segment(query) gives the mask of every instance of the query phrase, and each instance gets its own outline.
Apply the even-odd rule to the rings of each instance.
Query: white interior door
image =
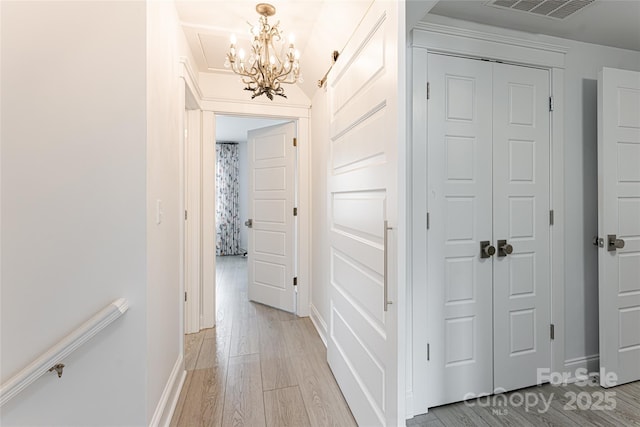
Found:
[[[398,132],[397,81],[397,5],[393,2],[374,2],[332,70],[328,84],[329,113],[331,118],[328,190],[330,231],[330,327],[328,341],[328,362],[358,424],[364,426],[394,426],[398,424],[398,381],[397,304],[386,305],[384,300],[396,301],[396,231],[385,229],[385,221],[395,229],[397,222],[397,154]]]
[[[293,143],[296,130],[294,122],[258,129],[248,132],[249,170],[249,217],[251,222],[248,235],[249,299],[267,305],[293,313],[296,309],[294,284],[296,256],[295,239],[295,220],[294,211],[295,203],[296,149]]]
[[[494,388],[498,391],[512,390],[537,384],[537,368],[550,368],[551,361],[550,342],[550,212],[550,151],[549,72],[545,70],[502,64],[493,64],[493,232],[497,253],[493,258],[494,268]],[[512,253],[508,255],[500,246],[511,245]]]
[[[640,73],[614,69],[604,68],[598,78],[598,199],[599,237],[603,239],[599,249],[599,349],[601,368],[617,376],[600,375],[601,385],[605,387],[640,380]]]
[[[492,68],[491,63],[434,54],[428,54],[428,74],[430,93],[428,104],[428,200],[430,224],[428,232],[427,326],[428,330],[427,373],[429,407],[464,400],[468,393],[489,393],[493,392],[492,300],[493,258],[480,258],[480,242],[492,242],[492,119],[491,96]]]
[[[549,125],[549,71],[429,53],[427,64],[429,86],[428,117],[428,191],[429,228],[427,234],[427,356],[424,382],[429,384],[426,394],[429,407],[463,400],[481,394],[510,390],[537,384],[537,368],[549,368],[551,360],[549,328],[550,322]]]

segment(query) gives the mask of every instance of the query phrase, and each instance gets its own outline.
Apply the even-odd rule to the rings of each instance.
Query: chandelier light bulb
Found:
[[[252,99],[264,94],[272,101],[275,95],[285,97],[283,84],[294,84],[302,81],[299,64],[300,53],[294,47],[295,38],[294,34],[288,34],[288,44],[284,38],[284,34],[278,23],[271,25],[267,19],[275,14],[275,8],[271,5],[264,3],[260,3],[255,7],[260,17],[257,25],[250,25],[250,32],[253,36],[248,52],[249,59],[246,67],[244,60],[246,55],[244,49],[236,47],[237,39],[234,33],[230,37],[231,45],[229,49],[225,63],[233,72],[241,76],[241,82],[246,85],[244,89],[252,92]]]

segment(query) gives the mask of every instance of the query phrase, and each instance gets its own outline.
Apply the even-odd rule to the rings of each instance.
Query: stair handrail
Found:
[[[61,376],[63,366],[61,362],[74,351],[126,312],[129,307],[128,301],[123,297],[114,301],[97,313],[42,354],[36,359],[5,382],[0,387],[0,407],[34,382],[46,372],[54,370]]]

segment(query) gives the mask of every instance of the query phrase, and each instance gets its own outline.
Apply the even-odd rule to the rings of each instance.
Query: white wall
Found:
[[[559,39],[550,39],[556,43],[563,44],[569,48],[566,58],[565,87],[565,208],[566,215],[565,230],[565,279],[566,333],[565,360],[598,354],[598,289],[597,248],[591,244],[598,231],[597,222],[597,74],[605,66],[640,71],[640,52],[626,50]]]
[[[184,91],[180,91],[185,82],[179,78],[181,70],[180,57],[189,57],[190,53],[173,4],[167,1],[147,2],[147,194],[147,298],[148,302],[146,348],[147,353],[146,364],[148,372],[146,377],[147,395],[146,418],[148,424],[156,409],[174,366],[179,374],[183,372],[182,357],[183,332],[180,287],[180,238],[180,225],[183,220],[181,204],[180,145],[184,99]],[[157,225],[156,214],[158,199],[162,206],[162,221]],[[174,382],[180,378],[171,378]]]
[[[147,315],[146,150],[146,11],[145,2],[0,2],[2,22],[1,222],[1,377],[3,382],[111,301],[124,296],[131,304],[128,312],[65,360],[66,367],[61,380],[53,373],[44,376],[3,407],[0,422],[3,426],[28,425],[145,425],[147,404],[145,394],[147,367],[146,319]]]

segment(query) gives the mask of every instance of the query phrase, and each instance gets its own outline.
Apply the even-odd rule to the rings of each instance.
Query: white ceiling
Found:
[[[640,0],[596,0],[593,4],[563,20],[554,19],[513,10],[502,9],[485,5],[488,0],[440,0],[429,13],[500,27],[640,51]],[[357,25],[359,18],[363,16],[371,0],[275,0],[270,2],[276,7],[276,14],[269,21],[280,22],[283,30],[296,36],[296,47],[301,53],[300,60],[304,83],[298,84],[310,99],[315,93],[317,81],[322,78],[331,65],[331,51],[336,50],[341,51]],[[235,33],[238,38],[238,45],[249,46],[249,22],[254,26],[258,21],[259,16],[255,11],[255,5],[261,0],[176,0],[176,7],[198,70],[202,72],[231,73],[223,67],[231,33]],[[428,4],[431,0],[406,0],[413,3]]]
[[[590,5],[563,20],[555,19],[515,10],[510,10],[489,6],[487,0],[441,0],[431,9],[430,14],[440,15],[492,26],[507,28],[537,34],[542,34],[575,40],[584,42],[640,51],[640,0],[597,0]]]
[[[259,16],[255,10],[256,0],[210,1],[176,0],[176,7],[199,70],[204,71],[229,72],[223,66],[230,42],[230,37],[232,33],[236,34],[239,47],[245,46],[245,51],[249,51],[250,41],[249,26],[248,22],[255,26],[258,22]],[[308,42],[310,31],[314,27],[316,17],[322,4],[320,0],[290,2],[284,1],[272,2],[276,9],[276,14],[268,19],[271,24],[281,21],[281,28],[286,32],[285,37],[292,33],[296,36],[296,47],[302,51]]]
[[[259,118],[216,115],[216,141],[225,142],[247,142],[247,131],[286,122],[286,120],[263,119]]]
[[[271,24],[280,21],[286,38],[292,32],[295,36],[295,46],[301,53],[300,65],[305,82],[299,85],[310,99],[317,88],[316,82],[322,78],[331,65],[331,53],[335,50],[341,51],[358,22],[362,15],[372,0],[266,0],[276,8],[276,14],[268,19]],[[259,16],[255,10],[256,4],[263,0],[175,0],[177,11],[198,70],[202,72],[232,73],[223,66],[229,46],[229,38],[232,33],[236,34],[239,47],[249,50],[249,22],[253,25],[258,23]]]

